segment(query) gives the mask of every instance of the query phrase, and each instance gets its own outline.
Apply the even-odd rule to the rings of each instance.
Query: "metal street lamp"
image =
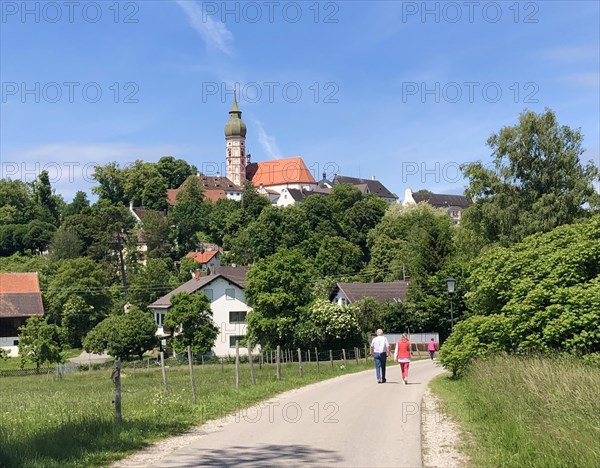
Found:
[[[450,294],[450,303],[451,325],[451,331],[453,331],[454,320],[453,313],[453,296],[455,292],[456,281],[453,277],[448,277],[446,280],[447,289],[449,294]]]

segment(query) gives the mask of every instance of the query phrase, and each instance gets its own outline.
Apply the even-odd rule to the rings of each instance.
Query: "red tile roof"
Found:
[[[0,294],[32,293],[40,293],[39,281],[37,273],[0,273]]]
[[[317,184],[310,171],[304,162],[301,157],[288,158],[249,164],[246,171],[246,176],[249,181],[250,179],[255,187],[259,187],[261,183],[265,187],[277,185],[294,184]]]
[[[38,277],[38,273],[0,273],[0,317],[21,317],[35,315],[44,315],[44,311]]]
[[[198,263],[202,264],[207,263],[219,253],[217,250],[213,250],[215,251],[195,252],[190,252],[185,256],[191,258]]]

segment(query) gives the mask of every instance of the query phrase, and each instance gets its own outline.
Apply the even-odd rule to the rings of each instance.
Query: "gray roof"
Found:
[[[212,268],[211,274],[199,277],[198,279],[193,278],[157,300],[148,306],[151,308],[169,308],[171,304],[170,298],[174,295],[182,292],[193,293],[212,282],[218,278],[223,278],[243,289],[246,287],[246,275],[249,267],[241,266],[237,267],[229,266],[220,266]]]
[[[426,202],[435,207],[440,208],[445,208],[453,206],[463,208],[467,208],[472,204],[464,195],[452,195],[438,194],[423,192],[414,192],[412,195],[416,203],[422,202]]]
[[[398,196],[389,191],[382,183],[377,180],[357,178],[345,176],[336,175],[333,180],[333,184],[350,184],[356,186],[364,193],[368,190],[368,193],[371,193],[382,198],[393,199],[397,199]]]
[[[298,189],[289,188],[287,189],[291,197],[296,201],[301,201],[304,197],[304,193],[302,190]]]
[[[365,297],[372,297],[382,303],[389,302],[393,302],[399,300],[405,302],[408,290],[408,281],[402,280],[398,281],[375,283],[364,283],[358,282],[342,283],[338,283],[330,297],[332,300],[339,290],[344,294],[350,303],[357,301]]]
[[[15,317],[44,316],[44,312],[41,294],[39,293],[17,293],[15,294],[4,294],[0,295],[0,318]]]

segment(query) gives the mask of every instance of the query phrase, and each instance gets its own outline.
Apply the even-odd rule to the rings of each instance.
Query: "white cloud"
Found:
[[[281,157],[281,153],[276,142],[275,138],[267,134],[261,122],[257,120],[253,119],[253,122],[256,126],[258,130],[258,139],[259,143],[268,157],[271,159],[277,159]]]
[[[562,81],[571,84],[583,87],[598,88],[600,84],[600,73],[596,71],[597,72],[582,72],[570,74],[562,78]]]
[[[549,59],[564,63],[589,62],[597,62],[599,53],[598,47],[586,45],[581,46],[562,46],[546,49],[542,51],[543,56]]]
[[[233,34],[227,28],[225,24],[212,18],[201,9],[203,8],[195,2],[187,0],[177,0],[177,3],[186,14],[192,26],[200,35],[208,46],[219,50],[230,56],[234,55],[232,44],[234,39]]]

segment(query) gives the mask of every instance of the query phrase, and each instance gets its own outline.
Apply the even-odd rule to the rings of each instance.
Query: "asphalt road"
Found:
[[[398,363],[388,367],[387,384],[377,384],[374,370],[345,376],[289,392],[215,424],[201,437],[182,447],[161,456],[161,460],[149,465],[157,468],[176,467],[223,466],[250,467],[281,466],[291,467],[300,465],[354,467],[421,467],[421,420],[420,405],[422,396],[430,379],[443,372],[442,368],[430,360],[411,362],[408,385],[401,382]]]

